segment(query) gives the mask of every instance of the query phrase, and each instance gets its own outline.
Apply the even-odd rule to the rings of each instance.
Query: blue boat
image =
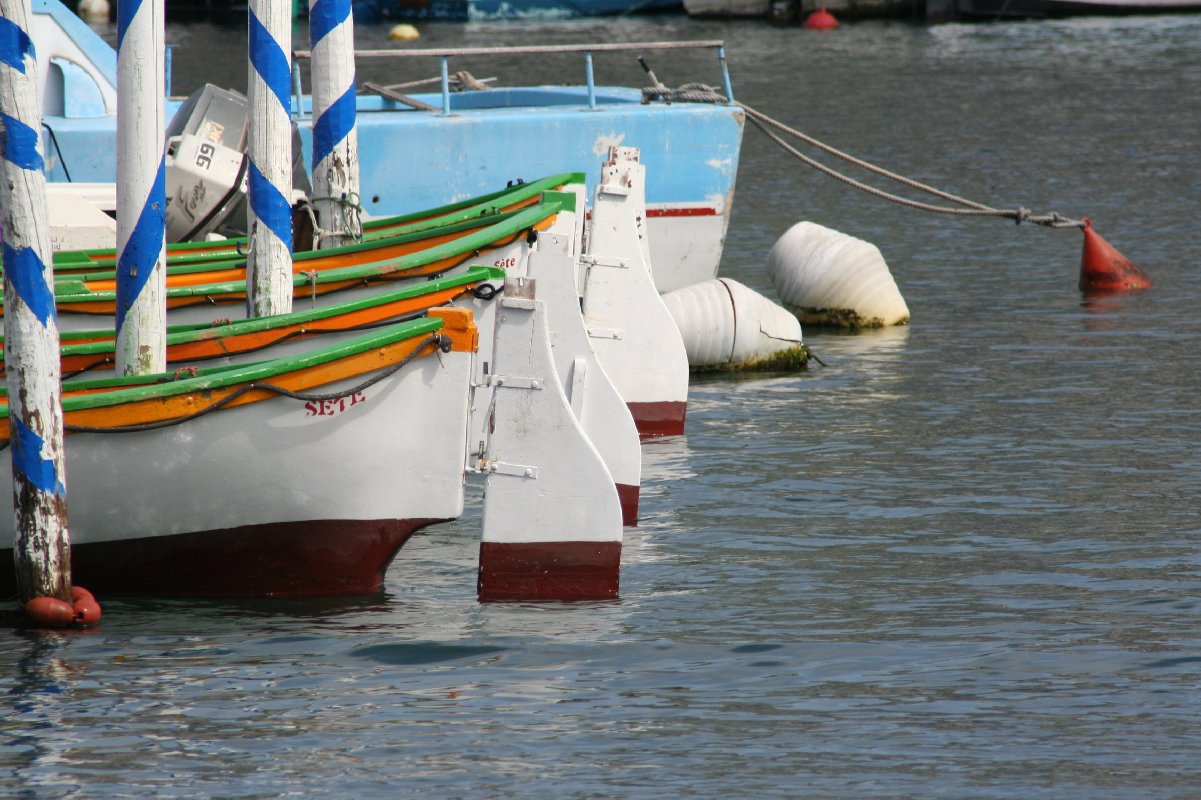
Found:
[[[745,115],[733,102],[644,102],[641,88],[596,85],[592,80],[591,55],[597,51],[702,48],[713,49],[725,98],[731,95],[722,41],[705,42],[429,50],[361,51],[358,58],[434,58],[441,66],[441,91],[407,96],[377,86],[383,93],[358,95],[357,112],[362,207],[371,216],[409,213],[493,191],[510,182],[575,170],[599,176],[599,165],[611,146],[638,147],[647,172],[647,213],[652,259],[658,288],[664,292],[716,276],[730,216]],[[44,79],[44,130],[47,173],[52,181],[112,182],[116,174],[116,58],[114,50],[56,0],[34,0],[33,34]],[[578,52],[586,64],[587,83],[574,86],[531,86],[450,92],[450,60],[459,56],[535,57],[545,52]],[[292,108],[306,154],[311,152],[311,109],[308,97],[295,94]],[[166,107],[170,117],[183,100],[172,99]]]

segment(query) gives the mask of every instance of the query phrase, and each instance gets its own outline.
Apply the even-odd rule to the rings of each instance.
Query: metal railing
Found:
[[[717,52],[723,90],[729,104],[734,105],[734,100],[723,40],[703,40],[672,42],[647,42],[623,44],[604,43],[556,45],[534,45],[503,47],[479,47],[475,48],[359,50],[355,53],[356,59],[395,58],[439,58],[442,104],[441,115],[450,115],[450,58],[458,56],[505,56],[529,54],[550,54],[583,53],[585,62],[585,74],[589,108],[596,109],[597,103],[593,64],[593,52],[625,52],[645,50],[699,49],[714,48]],[[312,58],[312,51],[301,50],[293,52],[297,61]],[[299,104],[300,71],[294,68],[293,81]]]

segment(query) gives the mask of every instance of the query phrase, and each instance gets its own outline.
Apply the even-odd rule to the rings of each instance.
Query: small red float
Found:
[[[1079,286],[1082,291],[1117,291],[1150,288],[1153,284],[1151,278],[1115,248],[1110,245],[1092,229],[1091,220],[1084,218],[1084,239]]]
[[[85,588],[77,586],[72,586],[72,603],[78,602],[82,598],[94,600],[94,598],[90,591]]]
[[[75,625],[83,627],[91,626],[96,624],[100,621],[101,615],[101,607],[90,595],[76,600],[73,606],[73,621]]]
[[[804,24],[806,28],[813,30],[831,30],[838,27],[839,23],[835,17],[822,6],[818,10],[809,15],[806,19]]]
[[[35,624],[40,627],[65,627],[74,623],[76,612],[72,605],[60,599],[42,596],[34,598],[24,605],[24,611],[27,617]]]

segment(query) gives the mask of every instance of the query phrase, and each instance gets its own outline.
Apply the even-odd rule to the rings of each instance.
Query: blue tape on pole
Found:
[[[143,0],[121,0],[117,4],[117,50],[120,51],[124,37],[129,27],[141,6]]]
[[[3,158],[21,168],[28,170],[41,171],[43,167],[43,158],[39,150],[39,135],[34,129],[17,119],[5,114],[0,114],[0,123],[4,127],[3,146]]]
[[[19,417],[11,414],[10,419],[12,434],[12,462],[15,470],[39,491],[61,495],[65,493],[65,487],[58,478],[53,460],[45,459],[42,454],[45,440],[23,423]]]
[[[27,32],[9,18],[0,18],[0,62],[5,64],[25,75],[25,57],[34,58],[35,50],[32,42]]]
[[[313,158],[312,167],[315,171],[318,166],[349,133],[355,126],[356,101],[353,83],[351,87],[322,114],[313,125]]]
[[[264,176],[252,161],[249,166],[249,190],[251,206],[257,219],[268,227],[276,237],[286,244],[290,253],[292,252],[292,222],[290,205],[279,189]]]
[[[146,202],[130,236],[119,256],[117,268],[117,290],[116,331],[120,333],[127,312],[134,304],[150,277],[164,246],[165,224],[165,189],[164,164],[160,159],[160,166]]]
[[[290,93],[291,71],[288,59],[276,40],[266,29],[252,11],[249,15],[249,55],[254,68],[261,77],[265,84],[278,99],[285,112],[290,111]]]
[[[35,250],[30,247],[12,248],[8,242],[4,242],[2,248],[4,270],[20,299],[29,309],[43,326],[47,325],[49,320],[56,317],[54,297],[47,280],[45,265]]]
[[[309,17],[310,39],[314,48],[326,35],[349,18],[351,13],[351,3],[347,0],[319,0],[309,9]]]

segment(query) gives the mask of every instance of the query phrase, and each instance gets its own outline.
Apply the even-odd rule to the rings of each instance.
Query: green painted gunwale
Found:
[[[307,261],[369,251],[379,247],[412,242],[448,234],[483,228],[500,223],[515,216],[520,211],[509,211],[478,217],[437,228],[364,242],[319,250],[297,253],[293,255],[293,263],[302,265]],[[167,266],[168,275],[182,275],[229,269],[245,269],[246,260],[244,256],[231,258],[227,252],[221,260],[199,261]],[[116,280],[116,268],[91,271],[71,271],[65,274],[55,276],[56,285],[97,280]]]
[[[558,194],[554,200],[545,200],[535,206],[523,210],[502,222],[448,243],[406,256],[362,265],[319,271],[312,277],[302,274],[293,276],[293,287],[309,286],[312,279],[318,284],[345,281],[369,281],[384,279],[391,275],[444,259],[467,255],[492,243],[512,237],[553,215],[567,209],[571,195]],[[209,298],[215,295],[245,294],[247,282],[240,280],[219,283],[167,288],[167,298]],[[56,303],[116,302],[116,291],[89,292],[81,285],[76,287],[72,284],[56,284]],[[112,316],[111,312],[103,311],[97,315]],[[89,312],[71,311],[76,314]]]
[[[357,337],[313,350],[299,355],[245,364],[198,368],[196,376],[183,378],[172,372],[135,376],[110,377],[74,382],[70,386],[77,389],[113,389],[107,392],[62,398],[63,413],[80,410],[101,408],[226,388],[237,384],[269,379],[286,373],[316,366],[359,354],[369,350],[438,331],[443,327],[442,319],[429,317],[400,323]],[[8,419],[9,407],[6,403],[0,409],[0,419]]]
[[[465,273],[439,278],[349,302],[319,307],[287,314],[250,318],[218,323],[198,323],[186,325],[169,326],[167,330],[167,342],[169,346],[264,331],[296,324],[303,324],[452,288],[487,281],[502,281],[506,272],[498,267],[470,267]],[[60,338],[62,356],[99,355],[115,352],[114,331],[106,329],[102,331],[76,331],[63,333]],[[93,338],[109,337],[93,341],[70,343],[71,338]]]
[[[585,183],[585,173],[572,172],[559,174],[434,208],[396,216],[365,220],[363,224],[364,239],[378,239],[411,234],[492,214],[496,205],[520,202],[557,186]],[[225,240],[171,244],[167,264],[194,262],[214,263],[229,260],[228,253],[221,252],[211,253],[205,251],[214,247],[245,245],[246,237]],[[110,248],[57,252],[54,257],[55,270],[85,269],[93,264],[95,258],[113,257],[116,252]]]

